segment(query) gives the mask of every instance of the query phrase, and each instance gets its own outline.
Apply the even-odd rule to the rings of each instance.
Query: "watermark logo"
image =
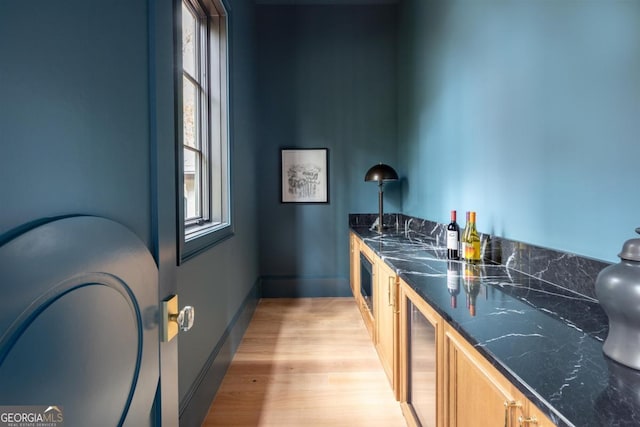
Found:
[[[0,427],[63,427],[64,423],[64,415],[62,406],[0,406]]]

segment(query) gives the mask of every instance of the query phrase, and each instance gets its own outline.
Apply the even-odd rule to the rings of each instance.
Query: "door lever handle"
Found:
[[[180,331],[188,331],[193,327],[195,316],[195,309],[191,306],[185,306],[182,310],[178,310],[178,295],[173,295],[162,302],[162,330],[162,342],[170,342],[178,333]]]
[[[180,310],[178,314],[169,314],[169,320],[177,323],[181,331],[186,331],[190,330],[193,326],[194,322],[195,311],[194,307],[190,306],[186,306]]]

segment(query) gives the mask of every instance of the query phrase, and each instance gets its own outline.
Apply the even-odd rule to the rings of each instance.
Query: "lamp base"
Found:
[[[369,230],[374,231],[379,231],[379,218],[378,216],[372,225],[371,225]],[[383,223],[382,230],[387,230],[392,228],[396,228],[392,225],[384,224]]]

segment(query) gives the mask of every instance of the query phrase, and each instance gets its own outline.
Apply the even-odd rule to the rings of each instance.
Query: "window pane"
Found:
[[[227,21],[223,0],[182,0],[182,50],[175,53],[182,56],[182,70],[183,84],[181,97],[183,102],[183,130],[182,141],[184,162],[180,164],[184,196],[180,216],[184,215],[184,241],[180,242],[181,259],[185,259],[222,238],[232,234],[230,219],[229,147],[227,123]],[[207,9],[203,8],[203,3],[207,3]]]
[[[197,34],[196,29],[196,20],[189,8],[183,3],[182,6],[182,39],[183,61],[183,69],[193,77],[197,77],[196,74],[196,38]]]
[[[184,131],[183,140],[184,145],[196,148],[200,148],[200,142],[198,139],[198,130],[197,97],[197,87],[183,75],[183,133]]]
[[[200,218],[202,214],[201,205],[201,183],[200,162],[199,153],[186,148],[184,150],[184,194],[185,220]]]

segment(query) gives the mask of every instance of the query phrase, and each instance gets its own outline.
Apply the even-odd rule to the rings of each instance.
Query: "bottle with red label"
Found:
[[[456,221],[456,210],[452,210],[451,213],[450,222],[447,227],[447,258],[451,260],[455,260],[459,259],[460,234],[460,230],[458,225]]]

